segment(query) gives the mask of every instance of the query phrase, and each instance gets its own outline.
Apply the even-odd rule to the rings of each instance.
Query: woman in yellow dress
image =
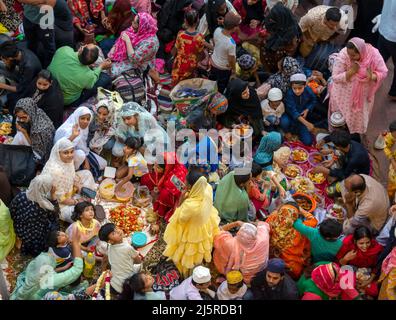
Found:
[[[202,264],[204,259],[208,263],[212,260],[213,237],[219,233],[219,226],[220,218],[217,210],[213,205],[213,190],[201,172],[194,170],[189,172],[186,178],[187,182],[187,191],[182,199],[180,206],[176,209],[168,224],[164,234],[164,239],[167,244],[166,248],[163,254],[171,259],[184,277],[188,277],[195,266]]]

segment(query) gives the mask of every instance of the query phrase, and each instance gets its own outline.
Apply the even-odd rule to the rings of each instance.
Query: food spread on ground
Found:
[[[322,154],[318,152],[314,152],[309,155],[309,162],[314,166],[319,164],[326,160]]]
[[[289,178],[295,178],[300,175],[301,175],[301,170],[298,166],[293,164],[288,164],[284,172],[285,176]]]
[[[301,163],[306,162],[308,158],[308,154],[305,150],[298,148],[294,150],[291,153],[292,160],[295,162]]]
[[[314,173],[313,171],[309,171],[307,174],[308,178],[315,184],[321,184],[325,182],[326,180],[326,178],[323,173]]]
[[[141,209],[133,206],[127,205],[121,205],[114,208],[109,211],[110,215],[110,220],[118,227],[123,230],[126,235],[128,235],[135,231],[141,231],[144,226],[144,219],[141,214],[143,213]]]
[[[310,211],[316,208],[312,208],[314,207],[314,202],[308,195],[300,194],[302,193],[298,193],[294,195],[293,196],[294,199],[301,208],[307,211]]]
[[[343,221],[345,216],[345,210],[341,205],[335,204],[334,205],[330,205],[327,210],[329,216],[335,218],[340,221]]]
[[[297,177],[290,182],[293,189],[297,192],[308,193],[306,192],[310,193],[315,191],[315,187],[313,183],[308,178],[304,177]]]

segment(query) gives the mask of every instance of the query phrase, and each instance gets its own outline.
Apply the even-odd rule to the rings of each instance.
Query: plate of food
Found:
[[[309,195],[304,193],[298,192],[292,195],[293,198],[301,208],[311,213],[315,210],[317,205],[315,200]]]
[[[341,205],[336,204],[332,204],[327,207],[327,217],[335,219],[342,223],[345,219],[347,215],[346,209],[341,206]]]
[[[287,178],[292,179],[296,178],[297,176],[301,176],[302,174],[302,169],[298,166],[295,164],[288,164],[285,169],[284,173]]]
[[[296,178],[290,181],[291,186],[294,191],[297,192],[308,193],[312,193],[315,191],[315,187],[312,181],[309,179],[305,177],[296,177]]]
[[[296,163],[303,163],[307,162],[309,156],[307,151],[301,148],[295,148],[291,153],[291,160]]]
[[[129,235],[133,232],[142,230],[144,226],[144,221],[141,216],[143,211],[141,209],[134,206],[126,205],[123,204],[114,208],[109,211],[110,215],[110,220],[118,227],[127,235]]]
[[[316,166],[320,164],[324,161],[326,160],[324,156],[319,152],[314,152],[309,154],[308,161],[311,165],[315,167]]]
[[[314,184],[318,185],[323,184],[326,180],[326,178],[323,173],[315,173],[314,174],[313,169],[311,169],[307,171],[306,175]]]

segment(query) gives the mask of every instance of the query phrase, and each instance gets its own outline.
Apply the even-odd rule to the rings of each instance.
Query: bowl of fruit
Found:
[[[320,185],[324,183],[326,180],[326,178],[323,173],[314,173],[312,168],[306,172],[306,176],[316,185]]]
[[[326,160],[324,156],[321,153],[317,152],[312,152],[314,153],[310,153],[308,158],[308,162],[314,167],[320,164],[324,161]]]
[[[302,175],[302,169],[298,166],[295,164],[288,164],[286,167],[286,169],[284,171],[285,176],[290,179],[293,179],[297,177]]]
[[[311,213],[313,213],[317,206],[317,204],[313,197],[305,193],[299,192],[296,193],[292,195],[293,199],[296,201],[300,208],[301,208]]]
[[[295,148],[291,153],[291,160],[296,163],[303,163],[307,162],[309,156],[307,151],[301,148]]]

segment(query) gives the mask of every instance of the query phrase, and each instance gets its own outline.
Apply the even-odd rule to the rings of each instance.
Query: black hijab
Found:
[[[242,96],[243,91],[245,91],[248,86],[248,82],[242,80],[238,78],[230,81],[226,92],[226,96],[228,100],[228,108],[227,113],[234,115],[242,115],[254,117],[262,117],[262,113],[261,108],[260,101],[257,94],[255,89],[249,86],[249,90],[250,94],[249,99],[243,99]]]
[[[256,4],[250,5],[248,5],[247,0],[243,0],[243,6],[245,9],[247,14],[246,15],[245,21],[246,23],[250,23],[251,20],[255,20],[262,21],[264,18],[264,13],[262,1],[264,0],[259,0]]]
[[[269,38],[267,39],[265,47],[274,51],[280,50],[288,45],[292,42],[295,37],[299,37],[301,32],[299,26],[295,17],[291,10],[284,6],[282,3],[278,2],[270,11],[268,15],[265,19],[265,25],[266,29],[270,34]]]
[[[218,27],[217,18],[221,16],[217,12],[221,5],[222,5],[227,2],[224,0],[208,0],[208,2],[206,6],[206,17],[208,25],[209,32],[212,36],[213,35],[217,27]],[[226,13],[229,10],[227,9]]]

